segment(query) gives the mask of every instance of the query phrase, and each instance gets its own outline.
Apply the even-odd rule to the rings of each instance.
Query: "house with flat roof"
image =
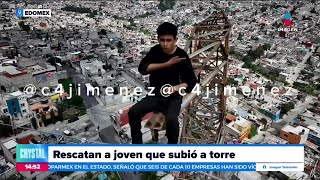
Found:
[[[230,122],[226,127],[226,132],[230,134],[235,138],[241,140],[241,141],[249,137],[250,131],[251,133],[251,128],[252,122],[240,116],[236,117],[236,120]]]
[[[14,165],[12,163],[8,162],[8,163],[3,159],[4,160],[0,160],[0,179],[7,179],[13,175],[16,174],[16,169]]]
[[[4,64],[0,65],[0,83],[3,87],[2,88],[4,92],[10,92],[15,90],[19,90],[16,88],[23,88],[28,84],[34,84],[35,82],[31,74],[26,71],[22,70],[18,70],[17,67],[10,65],[2,65]]]
[[[309,132],[310,130],[307,128],[300,126],[293,126],[289,124],[288,124],[282,128],[280,132],[280,137],[285,140],[292,144],[305,144],[308,138]]]
[[[255,180],[262,179],[262,175],[260,173],[256,172],[240,172],[242,171],[235,173],[231,176],[231,178],[229,179],[234,180]]]

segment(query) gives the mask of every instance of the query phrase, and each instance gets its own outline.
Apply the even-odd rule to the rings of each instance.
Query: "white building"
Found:
[[[0,161],[0,169],[1,169],[5,170],[1,173],[0,174],[0,179],[7,179],[15,174],[16,174],[16,169],[14,165],[12,163],[8,162],[7,164],[3,158],[3,161]]]
[[[27,97],[24,93],[20,91],[18,91],[8,94],[1,94],[0,97],[0,111],[5,115],[7,115],[16,120],[29,119],[28,121],[26,120],[25,122],[19,121],[21,123],[15,124],[18,126],[24,126],[30,124],[30,119],[32,116],[32,112],[29,105],[27,101]]]
[[[101,67],[103,67],[103,62],[99,61],[94,61],[86,60],[82,60],[84,61],[80,61],[80,64],[81,72],[85,77],[89,78],[89,77],[101,74],[101,75],[105,74],[105,70]]]
[[[12,162],[10,163],[16,164],[16,148],[17,142],[14,140],[9,140],[5,142],[4,142],[1,144],[4,155],[4,159],[5,158],[7,162]]]
[[[130,70],[130,74],[131,72],[136,78],[141,79],[142,77],[141,73],[138,71],[138,68],[131,68]]]
[[[239,102],[238,98],[234,96],[228,96],[226,100],[226,103],[227,109],[234,109],[238,106],[238,102]]]

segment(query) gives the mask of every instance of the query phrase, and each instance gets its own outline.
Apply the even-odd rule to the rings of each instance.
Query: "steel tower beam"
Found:
[[[210,17],[194,26],[184,50],[190,55],[194,69],[199,81],[195,89],[197,92],[193,92],[184,97],[181,109],[180,121],[181,127],[179,143],[181,144],[224,144],[224,132],[225,122],[226,98],[224,95],[224,89],[227,84],[227,73],[229,46],[229,38],[231,26],[227,17],[223,11],[222,11],[210,16]],[[179,178],[186,179],[198,179],[196,178],[206,179],[213,178],[218,179],[218,173],[208,172],[193,172],[191,173],[181,173]]]

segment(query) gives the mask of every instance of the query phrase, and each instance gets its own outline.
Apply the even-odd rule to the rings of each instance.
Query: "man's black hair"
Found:
[[[172,35],[175,39],[177,36],[178,30],[177,26],[173,24],[168,22],[165,22],[161,24],[157,29],[157,33],[158,37],[162,36],[163,35]]]

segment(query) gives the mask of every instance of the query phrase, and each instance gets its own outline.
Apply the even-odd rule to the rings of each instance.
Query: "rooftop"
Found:
[[[297,126],[295,127],[288,124],[288,125],[285,126],[282,130],[286,132],[290,132],[295,134],[297,135],[301,135],[301,134],[304,129],[304,134],[308,134],[310,130],[301,126]]]
[[[29,144],[31,139],[35,137],[34,136],[33,134],[30,134],[22,138],[18,139],[18,144]]]
[[[248,116],[248,112],[245,110],[241,108],[235,108],[235,114],[236,114],[244,118],[246,118]]]
[[[235,121],[236,120],[236,116],[229,114],[227,114],[226,119],[230,121]]]
[[[17,70],[15,66],[0,66],[0,72],[5,72],[11,75],[20,74],[23,72],[21,71]]]
[[[292,171],[288,171],[284,172],[286,171],[281,171],[281,172],[291,179],[300,179],[304,180],[302,179],[307,179],[308,176],[309,175],[304,172]]]
[[[239,120],[234,121],[235,123],[236,124],[242,127],[246,127],[250,125],[252,123],[250,121],[245,119],[241,117],[239,117]]]
[[[239,172],[237,173],[233,174],[239,178],[237,179],[244,180],[256,180],[261,178],[263,176],[257,172]]]
[[[10,150],[16,147],[17,143],[15,140],[12,139],[4,143],[3,142],[3,146],[7,149]]]
[[[9,94],[12,96],[19,97],[19,96],[24,95],[26,95],[24,93],[20,91],[17,91]]]

